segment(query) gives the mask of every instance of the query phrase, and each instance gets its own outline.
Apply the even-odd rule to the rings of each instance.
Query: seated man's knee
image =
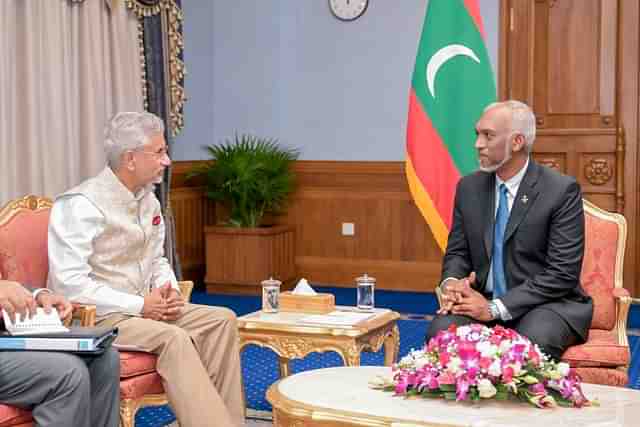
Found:
[[[539,333],[539,331],[522,329],[518,328],[517,332],[521,335],[526,337],[535,344],[537,344],[541,351],[557,360],[561,355],[559,350],[552,340],[548,335],[543,333]]]
[[[86,365],[82,359],[73,355],[60,353],[56,355],[55,361],[51,360],[51,365],[56,367],[50,371],[51,375],[55,376],[59,385],[63,388],[79,395],[89,398],[90,392],[90,377],[88,369]]]
[[[518,333],[526,337],[531,341],[539,346],[542,351],[556,360],[560,359],[565,349],[576,342],[577,338],[569,326],[559,315],[552,311],[547,309],[538,309],[531,312],[523,317],[518,323],[515,328]]]
[[[177,326],[171,325],[166,325],[170,327],[167,327],[166,334],[169,340],[173,342],[191,343],[191,337],[187,331]]]
[[[208,307],[208,314],[212,319],[212,324],[219,324],[219,322],[223,322],[229,326],[235,329],[237,321],[237,317],[234,311],[224,307]]]
[[[235,312],[227,308],[223,307],[217,307],[216,309],[219,317],[225,320],[235,322],[237,319]]]

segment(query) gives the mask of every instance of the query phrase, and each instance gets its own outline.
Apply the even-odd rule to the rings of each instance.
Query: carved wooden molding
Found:
[[[616,140],[616,212],[623,214],[625,206],[624,185],[624,167],[625,161],[626,143],[624,126],[621,125],[618,129]]]
[[[603,158],[593,158],[584,166],[584,172],[585,176],[590,183],[597,186],[603,185],[607,183],[613,176],[613,167],[607,159]]]
[[[535,160],[538,162],[538,163],[555,170],[563,173],[560,163],[557,158],[539,158]]]

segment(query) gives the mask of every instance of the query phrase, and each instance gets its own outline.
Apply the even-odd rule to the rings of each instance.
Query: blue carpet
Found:
[[[396,292],[392,291],[379,291],[375,294],[377,307],[389,308],[404,314],[412,314],[418,316],[408,316],[410,320],[400,320],[398,324],[400,331],[400,356],[407,354],[410,349],[422,347],[427,322],[420,317],[427,314],[434,314],[437,308],[437,301],[434,295],[430,293]],[[268,387],[277,380],[278,370],[277,357],[272,351],[251,345],[244,350],[241,360],[247,405],[251,409],[267,411],[271,409],[264,396]],[[241,296],[213,295],[202,292],[194,292],[191,301],[195,303],[228,307],[240,316],[260,309],[260,298],[255,296]],[[633,329],[640,329],[640,306],[633,306],[629,318],[630,331],[629,336],[632,358],[629,374],[629,387],[640,389],[640,332]],[[293,373],[326,367],[340,366],[342,362],[337,353],[313,353],[300,360],[295,360],[290,364]],[[136,416],[136,427],[162,427],[176,419],[167,406],[152,408],[142,408]],[[355,305],[355,290],[347,288],[313,287],[319,291],[334,293],[337,305]],[[362,365],[383,365],[383,349],[376,353],[363,352],[361,361]]]

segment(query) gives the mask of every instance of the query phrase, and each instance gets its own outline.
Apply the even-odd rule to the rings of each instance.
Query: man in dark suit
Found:
[[[427,332],[427,340],[453,323],[460,325],[472,323],[500,324],[514,329],[538,344],[546,354],[558,360],[568,346],[585,340],[592,316],[593,308],[591,298],[586,295],[579,283],[584,250],[584,214],[580,187],[574,178],[563,175],[537,163],[529,157],[535,137],[535,116],[527,105],[517,101],[508,101],[489,105],[476,125],[476,146],[481,169],[461,179],[457,186],[452,225],[444,258],[440,288],[442,292],[442,306]]]

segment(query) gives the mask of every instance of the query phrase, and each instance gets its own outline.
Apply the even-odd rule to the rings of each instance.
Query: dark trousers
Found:
[[[520,334],[529,338],[533,343],[538,344],[542,351],[554,359],[559,360],[566,349],[579,341],[579,338],[570,326],[556,313],[543,307],[537,307],[518,319],[507,321],[494,321],[487,323],[487,326],[501,325],[515,330]],[[427,330],[426,343],[440,331],[447,329],[452,323],[461,326],[473,323],[483,323],[466,316],[454,315],[438,315],[432,321]]]
[[[116,348],[109,348],[102,356],[85,359],[71,354],[59,352],[0,351],[0,402],[30,410],[37,426],[68,427],[117,427],[119,423],[119,356]]]

